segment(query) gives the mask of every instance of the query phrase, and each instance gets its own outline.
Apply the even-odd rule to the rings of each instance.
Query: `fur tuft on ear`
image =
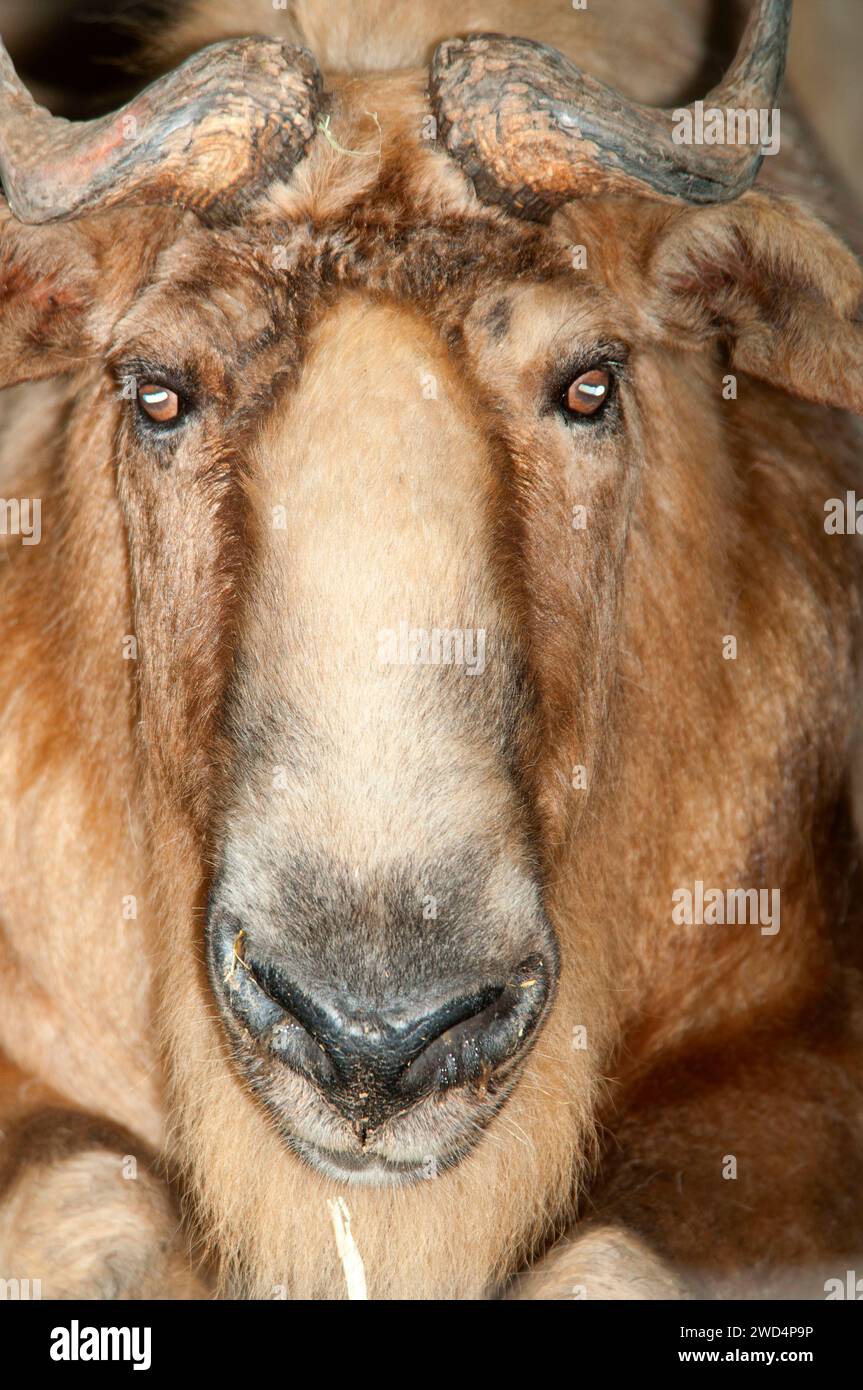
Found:
[[[0,386],[4,387],[69,371],[77,357],[88,354],[94,345],[89,341],[87,318],[95,294],[96,268],[84,231],[80,225],[39,228],[21,227],[4,208],[0,217]]]
[[[161,247],[176,233],[183,216],[172,209],[121,209],[74,221],[41,226],[23,225],[0,203],[0,388],[74,371],[106,348],[112,325],[150,269]]]
[[[822,222],[793,201],[760,192],[752,192],[721,208],[673,212],[661,225],[648,260],[649,316],[661,335],[695,347],[713,338],[726,342],[733,366],[802,398],[863,413],[863,323],[860,319],[863,273],[855,257]]]

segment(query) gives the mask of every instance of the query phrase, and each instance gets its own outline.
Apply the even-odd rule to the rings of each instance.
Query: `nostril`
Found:
[[[433,1010],[404,1020],[400,1029],[402,1035],[402,1047],[408,1063],[426,1050],[432,1043],[465,1022],[480,1016],[491,1007],[502,994],[505,987],[498,985],[490,985],[449,999]]]
[[[321,1021],[310,998],[291,985],[275,964],[266,958],[252,954],[245,932],[236,918],[226,915],[212,923],[208,933],[208,968],[215,994],[258,1049],[267,1052],[307,1075],[321,1087],[335,1082],[335,1072],[327,1052],[318,1040]]]
[[[494,1070],[520,1053],[539,1021],[548,998],[550,985],[547,967],[540,956],[531,956],[524,961],[505,985],[494,990],[491,997],[478,1000],[480,1006],[451,1019],[407,1066],[400,1079],[400,1089],[406,1098],[417,1099],[428,1092],[471,1083],[486,1087]]]
[[[261,989],[247,957],[246,935],[236,918],[224,916],[208,934],[208,968],[216,996],[226,1002],[232,1011],[252,1035],[258,1037],[282,1018],[281,1006]]]

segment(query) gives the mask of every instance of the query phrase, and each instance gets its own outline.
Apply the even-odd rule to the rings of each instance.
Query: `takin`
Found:
[[[39,544],[6,527],[0,602],[0,1277],[40,1280],[44,1297],[483,1299],[815,1297],[863,1256],[863,1004],[854,776],[860,629],[860,541],[825,530],[827,501],[862,487],[863,336],[852,214],[789,99],[777,109],[790,24],[790,0],[754,0],[718,69],[707,0],[595,0],[585,9],[537,0],[302,0],[254,12],[267,32],[249,37],[247,5],[196,0],[146,38],[156,80],[117,113],[70,124],[36,105],[2,51],[0,101],[1,489],[9,518],[39,500]],[[781,148],[680,139],[692,102],[717,111],[781,113]],[[774,906],[773,930],[673,913],[696,883]]]

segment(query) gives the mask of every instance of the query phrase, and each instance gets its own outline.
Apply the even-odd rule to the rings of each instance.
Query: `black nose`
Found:
[[[486,1086],[495,1071],[522,1051],[541,1016],[550,992],[549,973],[541,956],[528,957],[506,979],[457,988],[436,987],[433,998],[408,995],[373,1005],[320,985],[312,987],[291,977],[279,960],[252,952],[234,921],[229,919],[211,934],[211,971],[216,992],[259,1049],[306,1076],[358,1131],[366,1132],[429,1094],[470,1083]]]

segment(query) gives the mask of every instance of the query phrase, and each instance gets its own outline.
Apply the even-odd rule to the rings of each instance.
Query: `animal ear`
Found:
[[[827,227],[793,201],[754,191],[723,207],[675,212],[663,222],[649,257],[649,315],[664,337],[693,346],[718,337],[728,345],[732,366],[810,401],[863,413],[863,324],[860,320],[863,274],[855,257]]]
[[[98,348],[94,308],[99,271],[94,245],[81,222],[39,227],[20,225],[4,207],[0,212],[0,388],[69,371]]]

